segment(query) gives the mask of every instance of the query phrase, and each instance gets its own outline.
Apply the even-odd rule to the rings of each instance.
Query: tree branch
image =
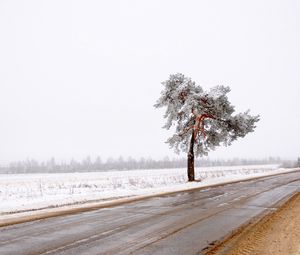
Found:
[[[200,130],[200,136],[202,133],[205,139],[206,135],[204,125],[204,121],[206,118],[215,119],[212,115],[208,114],[204,114],[196,116],[196,121],[194,131],[194,136],[196,140],[197,137]]]

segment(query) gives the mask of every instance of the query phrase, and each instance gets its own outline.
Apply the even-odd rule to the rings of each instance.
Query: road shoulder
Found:
[[[300,254],[300,192],[298,192],[293,196],[282,206],[279,209],[263,218],[256,223],[245,228],[243,230],[229,238],[212,250],[206,253],[206,255],[218,255],[222,254],[231,255],[241,255],[239,254],[247,255],[249,254],[254,255],[258,255],[262,254],[267,255],[273,255],[286,254],[293,255]]]

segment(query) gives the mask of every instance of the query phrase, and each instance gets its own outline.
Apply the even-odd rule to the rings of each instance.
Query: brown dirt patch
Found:
[[[211,254],[234,255],[272,255],[300,255],[300,191],[290,199],[281,207],[270,215],[268,215],[254,225],[247,227],[242,231],[228,239],[223,243],[206,254],[213,255]]]

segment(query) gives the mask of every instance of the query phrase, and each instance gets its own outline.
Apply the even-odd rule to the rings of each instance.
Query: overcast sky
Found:
[[[161,83],[174,73],[181,72],[190,77],[205,88],[220,84],[231,86],[229,97],[238,112],[250,109],[252,113],[262,115],[256,131],[237,141],[230,147],[218,149],[209,156],[216,158],[280,156],[284,158],[294,158],[300,155],[300,1],[295,0],[207,1],[144,0],[128,1],[123,0],[91,1],[60,0],[42,1],[0,1],[0,163],[29,158],[44,160],[53,156],[59,159],[80,159],[88,155],[95,156],[99,154],[102,158],[124,156],[162,158],[167,155],[171,157],[177,156],[164,142],[172,133],[161,128],[163,124],[163,111],[152,108],[162,89]]]

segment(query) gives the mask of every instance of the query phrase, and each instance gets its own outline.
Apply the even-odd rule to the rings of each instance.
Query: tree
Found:
[[[154,106],[157,108],[166,107],[164,118],[166,118],[166,124],[162,127],[168,129],[175,125],[175,134],[166,141],[178,154],[181,151],[187,152],[187,172],[189,181],[195,181],[194,166],[194,156],[200,156],[207,155],[209,151],[213,150],[218,146],[222,144],[227,146],[239,137],[243,137],[248,133],[254,131],[255,123],[259,120],[259,116],[251,116],[248,111],[234,115],[234,108],[228,100],[227,93],[230,92],[230,88],[226,86],[216,86],[205,92],[203,88],[190,79],[181,74],[170,75],[168,80],[162,83],[164,87],[159,98]]]

